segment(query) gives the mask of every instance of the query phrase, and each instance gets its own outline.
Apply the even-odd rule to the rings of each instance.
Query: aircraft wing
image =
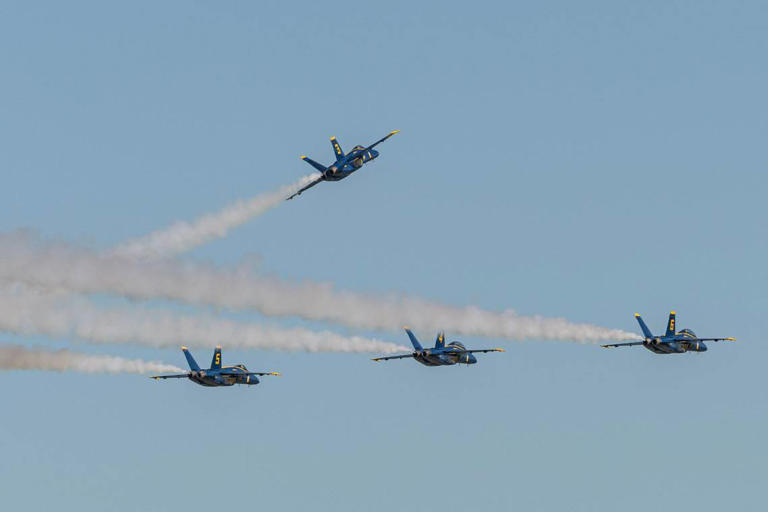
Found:
[[[360,151],[362,153],[366,152],[372,149],[377,145],[383,142],[400,131],[401,130],[396,130],[391,132],[386,136],[367,147]]]
[[[408,354],[404,355],[390,356],[373,358],[372,361],[378,362],[381,361],[397,359],[411,358],[414,356],[411,354]]]
[[[643,345],[643,341],[638,341],[636,342],[631,342],[623,343],[611,344],[601,345],[602,348],[613,348],[625,346],[632,346]]]
[[[305,191],[323,181],[324,181],[323,175],[320,175],[316,180],[312,182],[305,186],[295,193],[286,199],[287,200],[293,199],[293,198],[298,196]]]
[[[276,376],[282,375],[278,372],[248,372],[244,373],[240,372],[220,372],[219,375],[230,376],[271,376],[269,375]]]
[[[505,349],[497,348],[494,348],[490,349],[478,349],[468,350],[454,351],[448,352],[451,354],[461,354],[478,353],[501,352],[505,352]]]
[[[163,379],[176,378],[186,378],[190,375],[187,373],[183,374],[164,375],[152,376],[151,378],[155,380]]]
[[[695,342],[696,341],[710,341],[714,342],[725,341],[736,341],[736,338],[730,337],[727,337],[723,338],[696,338]]]

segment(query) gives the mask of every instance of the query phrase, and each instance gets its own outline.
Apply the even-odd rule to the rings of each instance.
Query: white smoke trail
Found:
[[[318,177],[318,173],[305,176],[295,183],[282,187],[277,191],[261,194],[250,199],[233,204],[216,213],[206,215],[192,222],[180,221],[164,229],[158,230],[147,235],[121,244],[111,251],[113,255],[135,258],[159,258],[172,256],[190,250],[211,240],[224,237],[231,230],[279,205],[288,197]]]
[[[451,333],[514,340],[543,339],[597,342],[638,337],[633,333],[555,318],[519,315],[513,311],[489,311],[473,306],[457,307],[406,295],[373,295],[335,289],[331,284],[307,281],[293,282],[257,274],[247,267],[228,269],[173,260],[155,261],[138,261],[113,255],[102,255],[89,250],[62,245],[43,244],[24,234],[0,235],[0,279],[19,281],[83,293],[106,292],[137,299],[165,298],[200,305],[210,305],[223,308],[255,310],[269,316],[298,316],[306,319],[332,322],[356,328],[390,330],[406,325],[419,329],[432,330],[443,329]]]
[[[190,316],[164,311],[135,308],[100,308],[75,296],[67,295],[60,297],[45,290],[41,293],[26,286],[17,284],[0,288],[0,330],[23,335],[42,335],[60,338],[74,338],[96,343],[129,343],[161,347],[184,345],[207,347],[222,344],[230,348],[239,348],[317,352],[361,352],[390,353],[409,350],[405,347],[382,341],[355,336],[347,337],[331,332],[316,332],[301,328],[285,329],[237,322],[205,315]]]
[[[136,373],[140,374],[153,373],[174,373],[185,372],[181,368],[155,361],[148,361],[103,355],[91,355],[74,352],[64,349],[54,351],[31,349],[16,345],[1,345],[0,350],[0,371],[7,370],[42,370],[63,372],[68,371],[83,373],[107,373],[111,374],[126,373]]]

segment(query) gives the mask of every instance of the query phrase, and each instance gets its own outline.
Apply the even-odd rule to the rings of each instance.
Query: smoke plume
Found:
[[[574,323],[562,318],[520,315],[511,310],[491,311],[473,306],[453,306],[413,296],[393,294],[365,294],[336,289],[332,284],[307,281],[295,282],[258,274],[249,267],[224,268],[175,260],[141,261],[112,254],[103,254],[67,245],[42,243],[26,234],[0,235],[0,279],[18,281],[83,293],[109,293],[136,299],[168,299],[199,305],[208,305],[223,308],[258,311],[269,316],[295,316],[310,320],[325,321],[362,329],[392,330],[404,325],[426,330],[444,329],[450,333],[513,340],[569,340],[581,342],[598,342],[638,337],[633,333],[581,323]]]
[[[127,359],[119,357],[103,355],[91,355],[74,352],[64,349],[53,351],[28,348],[16,345],[0,345],[0,370],[42,370],[63,372],[68,371],[83,373],[107,373],[111,374],[126,373],[136,373],[140,374],[153,373],[176,373],[185,372],[181,368],[159,362],[136,359]]]
[[[23,335],[42,335],[59,338],[79,339],[95,343],[128,343],[160,347],[185,345],[210,347],[221,344],[229,348],[238,348],[316,352],[361,352],[390,353],[408,350],[403,346],[357,336],[347,337],[328,331],[316,332],[301,328],[282,328],[237,322],[208,315],[185,315],[163,310],[155,310],[136,307],[105,308],[95,306],[88,301],[73,295],[50,293],[49,289],[40,292],[23,285],[16,284],[0,288],[0,330]]]
[[[233,204],[216,213],[206,215],[192,222],[180,221],[164,229],[158,230],[142,237],[125,242],[113,249],[112,254],[132,258],[161,258],[183,253],[214,239],[226,236],[229,231],[279,205],[288,197],[318,177],[313,173],[304,177],[295,183],[281,188],[277,191],[261,194],[250,199]]]

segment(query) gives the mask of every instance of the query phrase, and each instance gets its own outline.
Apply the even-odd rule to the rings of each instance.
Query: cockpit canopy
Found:
[[[465,347],[461,342],[455,341],[453,341],[449,344],[451,345],[459,348],[463,350]]]
[[[678,334],[686,337],[696,338],[696,336],[694,332],[692,330],[688,329],[684,329],[680,331],[679,330]]]

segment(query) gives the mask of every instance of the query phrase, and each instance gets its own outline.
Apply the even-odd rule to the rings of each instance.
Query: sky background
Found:
[[[224,265],[259,258],[264,271],[289,278],[323,280],[360,292],[401,291],[450,303],[552,316],[638,332],[632,313],[640,311],[653,331],[661,331],[670,308],[678,312],[678,324],[705,336],[737,336],[738,344],[712,344],[708,353],[660,357],[640,348],[610,351],[576,343],[461,338],[468,346],[504,346],[507,353],[484,355],[474,367],[425,368],[410,360],[374,365],[366,354],[314,354],[225,350],[223,361],[283,372],[283,378],[264,378],[257,388],[206,389],[183,381],[154,382],[143,377],[17,372],[0,374],[0,494],[3,506],[29,510],[152,511],[215,506],[285,510],[529,510],[534,511],[763,510],[768,469],[766,387],[766,171],[768,8],[764,2],[388,2],[375,4],[299,2],[1,2],[0,6],[0,170],[0,231],[29,227],[46,237],[103,248],[288,183],[311,171],[300,154],[328,163],[332,154],[328,136],[336,135],[344,148],[372,142],[395,128],[403,132],[381,146],[381,158],[347,181],[321,185],[186,257]],[[0,335],[0,340],[183,363],[181,351]],[[371,335],[402,344],[401,332],[366,333],[330,326],[339,332]],[[210,352],[195,350],[198,361],[209,362]],[[432,342],[435,333],[417,332],[423,342]],[[303,322],[290,319],[268,321],[288,326]]]

